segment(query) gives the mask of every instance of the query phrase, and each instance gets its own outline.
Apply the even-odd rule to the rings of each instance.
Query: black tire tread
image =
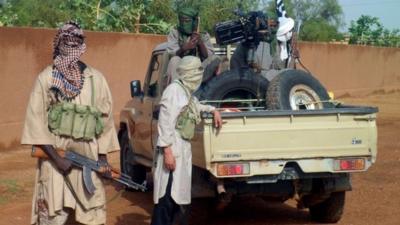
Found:
[[[231,70],[223,72],[221,75],[214,77],[209,81],[200,89],[194,94],[201,100],[222,100],[222,95],[223,95],[234,89],[242,89],[247,90],[253,93],[261,99],[265,99],[265,96],[268,85],[268,80],[260,75],[253,72],[249,70]]]
[[[345,191],[340,191],[342,192],[335,192],[331,193],[330,197],[325,200],[322,202],[312,206],[309,208],[310,212],[310,215],[312,219],[318,222],[325,223],[334,223],[338,222],[341,218],[344,210],[345,200]]]

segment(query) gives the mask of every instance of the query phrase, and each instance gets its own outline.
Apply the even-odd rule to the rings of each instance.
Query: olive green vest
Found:
[[[76,140],[90,141],[94,138],[99,136],[102,132],[104,128],[104,123],[102,117],[103,114],[94,106],[95,93],[93,81],[93,77],[90,76],[92,93],[91,98],[91,105],[83,105],[66,102],[62,101],[51,105],[49,109],[48,116],[48,123],[50,132],[58,136],[72,138]]]

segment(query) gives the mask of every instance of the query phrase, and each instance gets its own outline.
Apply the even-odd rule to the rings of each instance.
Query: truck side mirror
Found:
[[[137,97],[142,96],[142,93],[140,80],[134,80],[130,82],[131,97],[134,98],[135,96]]]

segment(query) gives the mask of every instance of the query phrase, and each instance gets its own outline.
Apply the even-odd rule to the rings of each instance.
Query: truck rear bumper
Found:
[[[350,157],[310,159],[277,160],[237,161],[239,162],[221,162],[211,163],[211,167],[208,169],[216,178],[232,178],[251,177],[268,175],[271,179],[268,183],[273,183],[279,180],[296,179],[304,177],[306,178],[310,178],[316,174],[326,174],[330,175],[335,174],[340,174],[352,172],[362,172],[367,170],[372,164],[372,160],[370,156],[358,156],[356,157]],[[234,168],[241,167],[245,169],[239,169],[232,172],[230,171],[233,166]],[[357,163],[357,166],[352,164]]]
[[[260,176],[244,179],[221,179],[227,194],[231,195],[242,196],[260,196],[283,200],[293,198],[297,194],[302,196],[311,194],[312,193],[329,194],[333,192],[349,191],[352,189],[351,185],[350,176],[347,172],[340,174],[309,174],[309,176],[301,176],[295,180],[283,180],[279,179],[272,183],[275,178],[270,176]],[[193,197],[216,196],[215,185],[214,187],[214,193],[206,195],[199,196],[199,193],[192,193]]]

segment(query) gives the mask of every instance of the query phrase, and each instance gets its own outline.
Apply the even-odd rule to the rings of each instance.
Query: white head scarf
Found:
[[[177,69],[178,77],[178,78],[185,87],[190,93],[191,94],[198,89],[202,81],[203,74],[204,70],[202,66],[201,62],[199,58],[194,56],[186,56],[184,57],[183,57],[179,64]]]
[[[292,18],[286,17],[280,17],[279,20],[279,25],[276,36],[277,36],[277,40],[281,41],[280,42],[280,49],[281,47],[280,56],[281,60],[284,60],[288,58],[287,41],[289,41],[292,37],[292,30],[294,27],[294,21]]]

